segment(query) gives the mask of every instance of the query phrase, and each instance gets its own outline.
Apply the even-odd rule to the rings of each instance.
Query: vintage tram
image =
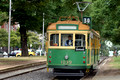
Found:
[[[73,17],[60,17],[59,21],[58,21],[55,23],[50,24],[47,29],[47,40],[46,44],[47,54],[47,67],[49,68],[53,68],[53,72],[55,75],[70,76],[83,76],[86,71],[88,71],[91,69],[95,69],[95,68],[98,64],[99,58],[100,40],[100,36],[98,32],[90,28],[91,27],[87,25],[82,23],[79,19],[80,18],[76,17],[72,16]]]

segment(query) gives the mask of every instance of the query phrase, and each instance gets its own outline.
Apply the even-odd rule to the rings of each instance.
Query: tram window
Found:
[[[50,36],[50,46],[59,46],[59,34],[53,34],[51,35]]]
[[[85,35],[80,34],[76,34],[75,37],[75,46],[84,47],[85,47]]]
[[[89,42],[90,38],[90,34],[88,34],[88,40],[87,38],[88,43],[88,47],[90,43]]]
[[[61,34],[61,46],[73,46],[73,34]]]

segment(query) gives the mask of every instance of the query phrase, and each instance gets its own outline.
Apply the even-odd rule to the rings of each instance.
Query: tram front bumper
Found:
[[[84,65],[80,66],[82,65],[76,66],[72,66],[66,65],[60,66],[62,65],[57,66],[59,65],[48,65],[48,68],[52,68],[65,69],[90,69],[91,68],[90,64],[88,67],[87,65],[85,66],[86,65],[82,66]]]

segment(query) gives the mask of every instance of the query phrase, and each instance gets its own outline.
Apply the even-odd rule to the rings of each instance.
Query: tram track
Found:
[[[16,71],[8,72],[7,73],[3,73],[0,75],[0,80],[5,80],[10,78],[15,77],[20,75],[26,74],[26,73],[30,73],[30,72],[38,71],[38,70],[44,70],[46,67],[45,63],[42,63],[41,65],[38,65],[33,67],[22,69]],[[97,72],[97,70],[90,73],[89,73],[82,77],[80,77],[78,76],[78,77],[72,77],[71,75],[70,77],[63,77],[62,75],[61,77],[55,76],[53,78],[51,78],[51,80],[63,80],[64,79],[64,80],[86,80],[86,79],[91,78],[91,79],[88,80],[91,80],[96,75]],[[104,64],[104,60],[106,60],[107,58],[104,58],[103,60],[101,60],[101,62],[99,63],[99,66],[100,64],[103,65]],[[10,74],[13,74],[13,75],[10,75]],[[6,74],[7,76],[5,76]],[[91,74],[91,73],[93,73]],[[3,76],[1,77],[1,76]],[[25,69],[26,69],[26,70]],[[22,72],[21,71],[22,71]],[[9,75],[9,76],[8,75]],[[75,79],[74,79],[75,78]]]
[[[14,77],[25,74],[27,73],[36,71],[45,69],[46,68],[46,64],[47,63],[43,62],[39,65],[35,65],[31,67],[25,67],[21,69],[7,72],[1,73],[0,74],[0,80],[3,80]]]
[[[71,77],[65,76],[67,77],[61,78],[64,76],[59,76],[61,77],[57,76],[56,76],[51,80],[63,80],[61,79],[67,80],[92,80],[92,79],[96,74],[98,72],[97,68],[96,70],[91,71],[82,77],[77,76],[79,77]],[[105,64],[103,62],[107,59],[109,58],[107,57],[103,58],[98,64],[98,66],[102,65],[102,63]],[[76,79],[73,79],[74,78]],[[88,79],[88,78],[89,78],[90,79]]]

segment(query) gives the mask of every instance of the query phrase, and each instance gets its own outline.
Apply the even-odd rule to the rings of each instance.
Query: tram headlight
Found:
[[[65,59],[67,60],[69,58],[68,55],[65,55]]]

